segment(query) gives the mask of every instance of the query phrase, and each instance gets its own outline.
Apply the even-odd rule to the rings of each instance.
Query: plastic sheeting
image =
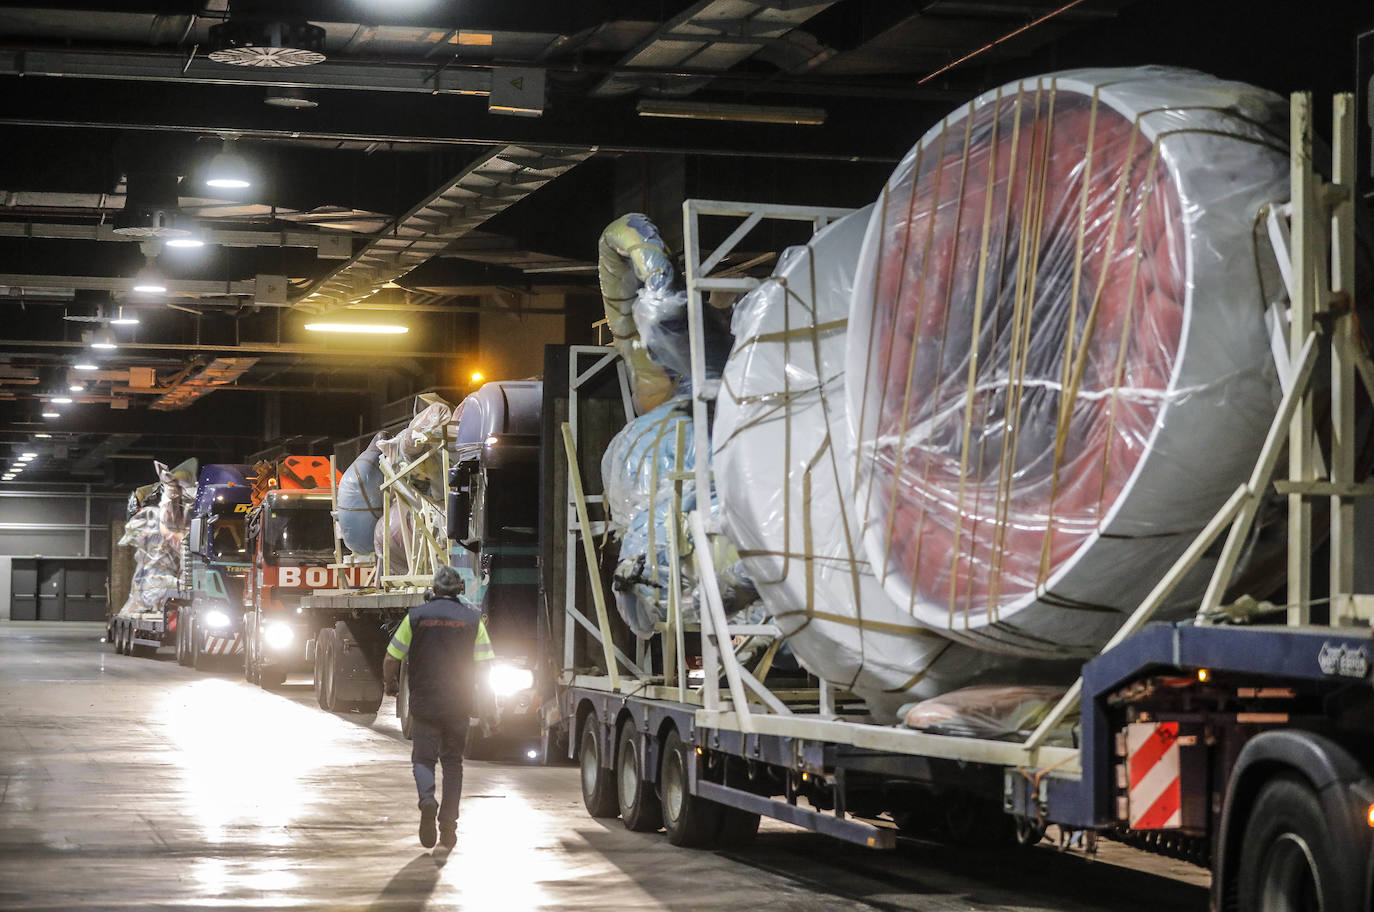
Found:
[[[1029,685],[1006,686],[984,685],[963,688],[901,708],[900,716],[908,727],[945,735],[990,739],[1020,738],[1036,728],[1065,693],[1065,688],[1057,686]],[[1076,714],[1066,727],[1071,729]]]
[[[182,544],[189,527],[191,511],[195,501],[197,464],[195,460],[188,460],[171,470],[163,463],[154,463],[160,482],[160,495],[155,505],[146,486],[140,489],[143,504],[126,522],[119,544],[135,548],[135,563],[129,596],[117,614],[125,617],[145,613],[160,613],[165,602],[177,596],[182,568]]]
[[[1286,107],[1274,94],[1190,71],[1144,68],[1075,71],[1013,83],[978,98],[930,130],[897,167],[872,215],[860,258],[847,353],[849,418],[856,435],[863,542],[887,592],[916,622],[985,649],[1030,656],[1088,655],[1098,649],[1247,474],[1277,405],[1279,386],[1269,347],[1255,219],[1261,204],[1287,198]],[[1176,592],[1170,609],[1195,604],[1211,564],[1203,564]]]
[[[861,547],[851,440],[845,405],[846,321],[853,282],[855,256],[866,229],[870,206],[821,231],[808,246],[786,251],[773,278],[735,305],[735,348],[725,369],[713,430],[713,458],[724,532],[738,545],[743,565],[799,661],[814,674],[862,695],[875,715],[891,718],[902,702],[947,690],[996,664],[996,660],[957,645],[919,625],[888,597],[871,571]]]
[[[674,467],[676,456],[676,425],[681,420],[685,428],[682,471],[690,471],[694,468],[695,456],[691,401],[688,397],[677,397],[630,421],[612,438],[603,454],[601,472],[604,487],[603,494],[613,523],[623,534],[637,514],[648,509],[650,503],[665,486]]]
[[[629,368],[629,380],[637,409],[642,413],[653,409],[672,395],[677,381],[650,359],[635,319],[635,303],[641,289],[651,295],[665,294],[671,291],[675,274],[666,246],[653,222],[642,213],[629,213],[612,222],[602,233],[598,245],[600,286],[613,343]]]
[[[382,556],[386,533],[390,534],[389,566],[382,571],[392,574],[403,574],[409,571],[404,542],[415,537],[416,513],[425,511],[427,505],[430,517],[444,517],[448,481],[443,477],[442,458],[439,449],[435,450],[405,476],[405,484],[414,495],[397,486],[395,490],[397,495],[390,508],[389,530],[380,522],[375,524],[372,535],[372,546],[376,555]],[[385,456],[395,472],[413,463],[443,441],[446,427],[453,417],[453,407],[433,396],[432,401],[416,414],[407,427],[390,440],[376,440],[381,455]],[[443,534],[443,528],[430,528],[432,534]]]
[[[379,464],[381,452],[380,447],[386,438],[379,432],[343,474],[337,489],[338,508],[335,515],[343,542],[352,553],[362,555],[374,553],[374,534],[382,513],[382,500],[381,485],[383,477]]]

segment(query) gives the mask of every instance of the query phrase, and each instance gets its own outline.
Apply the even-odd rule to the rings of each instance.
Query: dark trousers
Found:
[[[412,750],[413,772],[421,805],[435,800],[436,782],[436,763],[442,763],[442,799],[438,813],[440,823],[451,823],[458,818],[463,776],[463,755],[469,724],[465,717],[462,721],[422,719],[417,717],[412,720],[413,745]]]

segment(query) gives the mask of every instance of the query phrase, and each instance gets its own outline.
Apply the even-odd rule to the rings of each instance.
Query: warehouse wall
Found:
[[[544,365],[544,345],[549,344],[564,344],[566,317],[562,314],[522,314],[516,311],[485,312],[480,315],[478,351],[476,364],[488,380],[522,379],[541,375]],[[563,295],[534,295],[525,299],[530,307],[541,308],[563,307]]]
[[[112,519],[123,519],[127,494],[96,491],[81,485],[33,485],[11,484],[0,490],[0,620],[93,620],[105,617],[107,601],[107,571]]]

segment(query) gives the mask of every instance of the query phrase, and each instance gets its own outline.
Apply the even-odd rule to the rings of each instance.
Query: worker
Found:
[[[448,849],[454,848],[463,774],[463,752],[472,714],[481,715],[485,725],[495,724],[496,703],[487,682],[487,663],[494,659],[494,652],[479,609],[459,598],[464,586],[458,572],[445,565],[434,574],[431,599],[409,611],[389,644],[383,670],[388,693],[397,693],[401,660],[409,655],[408,678],[413,737],[412,764],[421,815],[419,838],[424,848],[435,846],[437,816],[439,840]],[[442,803],[436,801],[436,762],[443,765]]]

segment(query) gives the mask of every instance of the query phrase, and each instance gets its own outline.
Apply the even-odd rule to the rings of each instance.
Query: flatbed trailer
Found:
[[[1289,337],[1277,346],[1291,352],[1289,383],[1249,481],[1240,486],[1037,728],[1005,740],[952,736],[875,723],[849,712],[844,698],[825,683],[784,692],[769,685],[768,668],[746,667],[732,649],[735,637],[769,635],[765,625],[729,624],[717,597],[709,547],[693,547],[704,596],[699,627],[682,623],[673,580],[667,623],[631,656],[598,591],[599,561],[593,543],[606,527],[591,518],[601,498],[582,489],[587,460],[574,405],[566,428],[566,496],[556,508],[566,534],[566,573],[584,559],[585,587],[567,578],[562,673],[546,716],[579,764],[585,807],[595,817],[620,817],[631,831],[664,830],[675,846],[714,846],[748,839],[764,815],[872,849],[890,848],[906,833],[985,843],[1034,844],[1049,826],[1098,833],[1144,849],[1212,868],[1212,908],[1366,910],[1374,906],[1374,693],[1371,681],[1373,597],[1353,593],[1350,498],[1370,493],[1368,483],[1317,480],[1311,473],[1312,425],[1292,419],[1313,404],[1312,374],[1321,348],[1332,352],[1331,465],[1354,465],[1355,377],[1374,401],[1374,367],[1353,329],[1354,107],[1348,95],[1335,101],[1335,180],[1328,184],[1312,171],[1311,97],[1293,98],[1293,202],[1272,208],[1276,253],[1291,264]],[[1301,501],[1329,497],[1334,544],[1328,626],[1310,621],[1311,512],[1290,510],[1289,604],[1221,603],[1262,498],[1272,491]],[[835,211],[688,200],[684,205],[689,311],[697,369],[703,292],[752,288],[750,279],[702,278],[725,248],[703,257],[697,221],[703,216],[810,220],[819,229]],[[1153,623],[1152,615],[1204,554],[1219,555],[1211,584],[1191,623]],[[695,511],[669,536],[673,555],[705,539],[705,518]],[[697,452],[705,452],[709,380],[694,375]],[[709,481],[704,459],[684,473],[680,459],[674,481],[694,477],[700,491]],[[569,399],[591,380],[575,358],[569,370]],[[1259,624],[1255,619],[1287,611],[1287,623]],[[1293,472],[1274,471],[1286,444]]]

